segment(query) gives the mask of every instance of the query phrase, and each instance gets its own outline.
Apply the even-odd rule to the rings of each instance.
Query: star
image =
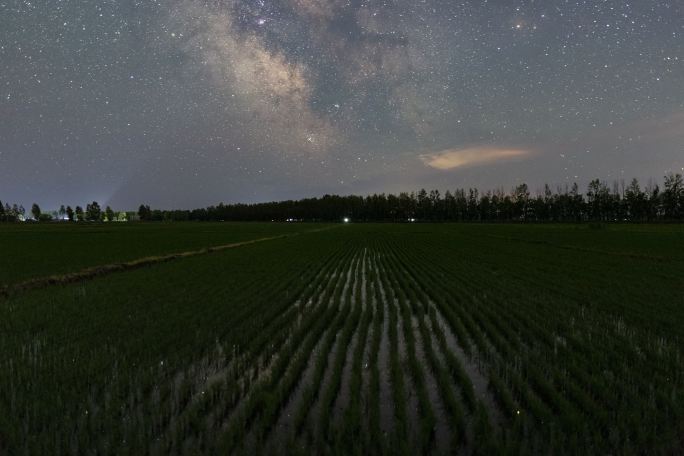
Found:
[[[0,6],[0,139],[0,200],[10,194],[27,207],[35,200],[46,206],[82,202],[82,195],[103,194],[121,208],[129,208],[148,198],[166,206],[198,207],[233,198],[249,202],[275,199],[284,194],[295,196],[352,191],[359,194],[461,185],[484,188],[509,187],[517,176],[532,188],[563,183],[574,176],[607,178],[608,173],[657,180],[665,170],[681,168],[684,108],[683,12],[676,2],[573,2],[562,0],[539,2],[358,2],[309,0],[200,2],[174,0],[170,2],[7,2]],[[438,173],[420,158],[446,151],[488,151],[503,159],[471,159],[480,165]],[[498,151],[528,151],[509,164]],[[189,169],[203,176],[200,188]],[[262,176],[268,187],[245,176]],[[356,176],[343,185],[337,176]]]

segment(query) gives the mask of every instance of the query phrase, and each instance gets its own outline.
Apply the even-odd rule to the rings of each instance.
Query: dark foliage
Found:
[[[506,222],[624,222],[678,221],[684,219],[684,187],[681,174],[666,176],[663,191],[654,183],[642,190],[636,178],[628,185],[614,183],[612,187],[597,179],[591,181],[585,194],[580,193],[577,184],[558,188],[554,191],[547,185],[533,197],[525,183],[507,192],[501,189],[483,193],[474,188],[446,191],[443,196],[437,190],[395,194],[375,194],[364,197],[329,195],[318,198],[251,204],[222,204],[194,210],[153,210],[142,204],[139,211],[141,220],[158,221],[166,220],[181,221],[191,220],[204,221],[339,221],[346,216],[355,221],[379,221],[398,222],[411,221]]]
[[[448,190],[442,195],[438,190],[393,194],[375,194],[367,196],[348,196],[328,195],[318,198],[251,204],[225,204],[190,210],[165,210],[151,209],[149,205],[141,204],[137,213],[141,221],[339,221],[347,217],[354,221],[381,221],[394,222],[419,221],[482,222],[631,222],[684,221],[684,180],[681,174],[670,174],[664,177],[663,190],[656,184],[649,184],[643,190],[636,178],[628,184],[615,182],[612,187],[596,178],[589,183],[586,193],[582,194],[577,185],[558,187],[554,191],[547,185],[533,196],[525,183],[506,192],[501,188],[493,191],[481,192],[476,188]],[[91,202],[84,211],[79,205],[73,211],[63,206],[54,217],[68,215],[68,220],[87,221],[113,220],[115,214],[108,206],[104,213],[97,202]],[[0,221],[19,221],[26,211],[20,206],[0,203]],[[35,203],[32,211],[35,219],[40,219],[40,209]]]

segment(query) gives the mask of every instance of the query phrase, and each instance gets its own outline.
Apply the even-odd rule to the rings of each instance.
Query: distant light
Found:
[[[414,218],[409,218],[408,221],[410,222],[414,222],[417,220]]]
[[[345,223],[349,223],[350,221],[351,220],[347,217],[345,217],[344,219],[343,217],[343,222]]]

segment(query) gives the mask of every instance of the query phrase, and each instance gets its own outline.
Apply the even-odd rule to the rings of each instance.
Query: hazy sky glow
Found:
[[[141,201],[162,208],[185,208],[225,202],[247,202],[320,195],[462,187],[507,188],[525,180],[533,191],[544,184],[585,183],[590,179],[655,178],[684,168],[684,4],[678,1],[456,0],[395,1],[283,0],[202,1],[182,0],[0,0],[0,199],[27,204],[36,201],[46,208],[95,200],[120,208],[135,208]]]

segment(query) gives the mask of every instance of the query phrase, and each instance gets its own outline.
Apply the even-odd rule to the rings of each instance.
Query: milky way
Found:
[[[0,0],[0,199],[50,207],[96,200],[120,208],[134,208],[143,201],[156,207],[194,207],[223,202],[271,200],[336,193],[392,192],[422,188],[510,187],[524,181],[532,188],[576,182],[583,186],[595,176],[610,181],[636,177],[645,180],[684,170],[684,4],[677,1],[451,1],[342,1],[338,0],[228,1]]]

